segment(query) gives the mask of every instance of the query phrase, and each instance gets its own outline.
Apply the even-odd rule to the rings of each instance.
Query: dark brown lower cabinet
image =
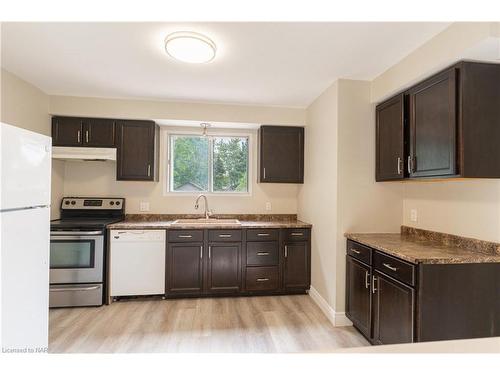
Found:
[[[212,229],[200,230],[180,229],[167,231],[166,282],[166,297],[233,295],[245,295],[305,293],[310,287],[310,267],[311,249],[309,228],[299,228],[289,232],[285,229],[260,228],[259,230],[247,229],[240,230],[234,229],[226,230]]]
[[[308,246],[308,242],[290,242],[284,244],[284,274],[283,285],[284,289],[300,289],[309,288],[310,282],[310,252]]]
[[[415,293],[414,289],[376,271],[371,281],[373,282],[372,292],[374,296],[373,301],[373,339],[376,344],[387,344],[410,343],[414,341],[414,322],[415,300]]]
[[[241,287],[241,243],[222,243],[218,244],[210,244],[208,254],[207,277],[207,291],[210,293],[235,293],[240,291]]]
[[[347,291],[346,308],[346,314],[349,319],[354,322],[359,330],[363,332],[364,335],[369,337],[371,334],[371,317],[372,309],[371,290],[370,286],[371,280],[371,271],[370,266],[359,261],[348,255],[346,258],[347,267],[346,272],[346,287]]]
[[[500,263],[434,264],[411,263],[348,239],[347,244],[346,275],[346,315],[357,329],[373,344],[391,344],[500,336]]]
[[[203,292],[203,253],[203,243],[173,243],[168,245],[167,249],[166,266],[167,273],[166,288],[167,294],[173,295],[192,294],[197,294]]]

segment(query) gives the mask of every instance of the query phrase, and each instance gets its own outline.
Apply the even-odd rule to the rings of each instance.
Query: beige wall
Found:
[[[299,187],[298,206],[299,218],[307,222],[313,223],[312,236],[312,268],[311,279],[312,285],[330,306],[334,306],[335,294],[335,262],[337,210],[337,140],[338,86],[335,82],[311,104],[307,111],[307,126],[305,138],[305,184]]]
[[[403,221],[405,225],[486,240],[500,242],[500,180],[481,180],[466,180],[431,182],[421,182],[405,183]],[[417,210],[417,222],[410,221],[410,212],[413,208]]]
[[[370,100],[370,82],[349,80],[338,80],[338,136],[337,155],[338,170],[337,193],[337,233],[335,273],[336,279],[336,299],[333,307],[336,312],[345,312],[345,266],[346,240],[344,236],[345,232],[398,232],[401,224],[401,218],[403,203],[403,188],[401,184],[375,183],[375,139],[374,106]]]
[[[50,113],[60,115],[120,118],[159,119],[171,119],[274,124],[290,124],[301,125],[305,124],[305,110],[293,108],[239,106],[216,104],[192,103],[181,103],[154,101],[111,99],[50,96]],[[116,181],[116,164],[111,162],[65,162],[64,181],[64,195],[75,195],[121,196],[126,198],[127,213],[139,213],[140,201],[150,202],[150,213],[195,213],[194,204],[195,195],[164,195],[164,180],[166,167],[164,150],[166,146],[162,133],[160,171],[160,182],[132,182]],[[253,152],[252,159],[251,194],[246,196],[236,195],[209,195],[210,207],[217,213],[297,213],[297,185],[281,184],[257,184],[257,146],[256,131],[252,131],[251,147]],[[271,202],[271,211],[266,210],[266,202]],[[193,129],[186,128],[180,130],[191,131]]]
[[[160,119],[232,122],[240,122],[281,125],[305,125],[306,109],[298,108],[289,108],[266,106],[255,106],[178,102],[115,99],[56,96],[50,96],[50,113],[57,115],[79,116],[139,119]]]
[[[1,121],[19,127],[50,136],[51,131],[50,124],[50,117],[48,113],[49,103],[49,96],[34,86],[5,70],[1,68]],[[53,161],[52,166],[52,180],[51,193],[52,197],[51,218],[58,218],[59,214],[59,209],[58,205],[63,193],[63,187],[62,180],[64,172],[64,166],[62,162],[57,161]]]
[[[308,108],[305,165],[305,184],[299,188],[298,207],[299,218],[313,223],[312,252],[312,286],[338,314],[345,310],[345,240],[344,233],[349,231],[368,232],[397,232],[401,223],[403,186],[399,184],[374,183],[375,149],[374,107],[370,101],[370,83],[365,81],[339,80],[328,89]]]
[[[196,213],[194,203],[197,193],[189,195],[170,194],[164,195],[164,185],[166,166],[165,153],[167,142],[166,132],[162,129],[161,134],[160,182],[136,182],[116,181],[116,162],[65,162],[65,176],[64,191],[65,195],[89,195],[126,197],[126,213],[139,213],[140,201],[146,201],[150,203],[150,213]],[[251,171],[250,181],[252,190],[250,195],[208,195],[209,207],[216,213],[297,213],[297,193],[298,185],[290,184],[257,184],[257,151],[257,131],[239,131],[232,130],[230,134],[250,134],[250,146],[252,150]],[[266,210],[266,202],[270,202],[272,206],[271,212]],[[189,128],[178,128],[175,132],[189,131]]]

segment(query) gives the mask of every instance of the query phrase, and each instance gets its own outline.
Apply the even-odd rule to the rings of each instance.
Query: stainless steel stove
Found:
[[[106,233],[106,225],[123,220],[125,211],[125,198],[117,198],[63,197],[61,204],[61,218],[51,222],[50,259],[50,282],[49,307],[89,306],[99,306],[104,303],[105,289],[105,273],[106,247],[107,240]]]

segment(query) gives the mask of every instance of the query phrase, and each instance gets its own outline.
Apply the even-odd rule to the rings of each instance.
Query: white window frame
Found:
[[[163,168],[163,196],[198,196],[200,193],[208,196],[231,196],[233,197],[252,196],[253,175],[254,155],[254,138],[255,134],[249,132],[227,131],[219,129],[211,129],[207,137],[236,137],[248,139],[247,184],[247,192],[225,192],[203,191],[183,192],[173,191],[170,189],[171,183],[172,171],[171,148],[172,136],[202,136],[201,130],[190,130],[162,128],[162,147],[164,151],[162,156],[163,162],[160,164],[166,167]],[[209,147],[209,189],[213,187],[213,150]]]

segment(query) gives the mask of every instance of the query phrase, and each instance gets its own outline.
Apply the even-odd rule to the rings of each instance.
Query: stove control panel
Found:
[[[70,210],[74,209],[83,210],[123,210],[125,198],[92,198],[88,197],[84,198],[80,197],[64,197],[62,201],[61,208],[64,210]]]

